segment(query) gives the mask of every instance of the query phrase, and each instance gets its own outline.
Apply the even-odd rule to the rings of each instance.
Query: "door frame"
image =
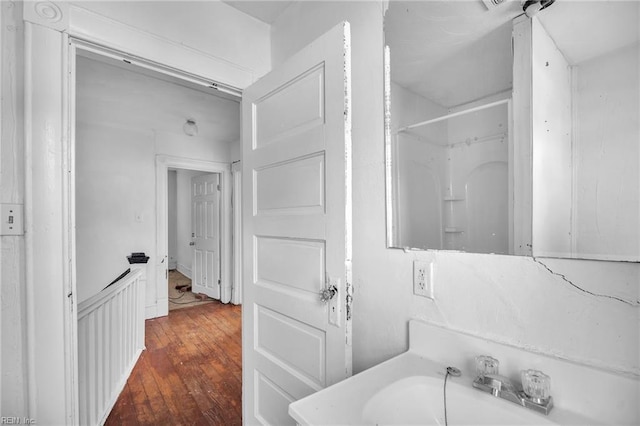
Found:
[[[24,91],[25,171],[25,274],[26,300],[27,382],[28,416],[42,423],[61,424],[79,424],[77,358],[75,222],[75,137],[75,47],[99,49],[99,53],[116,52],[147,66],[154,66],[168,74],[202,84],[216,82],[221,90],[232,90],[238,93],[257,78],[254,71],[190,47],[184,44],[118,21],[67,2],[26,2],[22,5],[24,24],[24,64],[25,68]]]
[[[232,162],[231,168],[233,181],[232,196],[232,203],[233,231],[232,235],[233,253],[233,279],[231,303],[238,305],[242,303],[243,299],[243,293],[242,270],[243,267],[242,254],[242,179],[241,160]]]
[[[220,231],[220,261],[221,301],[226,304],[231,300],[232,278],[232,248],[231,175],[231,165],[227,163],[207,161],[166,155],[156,155],[156,269],[156,290],[157,294],[156,313],[154,317],[168,315],[168,286],[162,276],[168,268],[168,170],[172,168],[189,170],[220,174],[221,198],[220,212],[221,216]]]

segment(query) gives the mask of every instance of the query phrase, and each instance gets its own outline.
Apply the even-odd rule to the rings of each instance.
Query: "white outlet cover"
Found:
[[[415,295],[422,296],[427,296],[427,278],[428,264],[425,262],[417,260],[414,260],[413,265],[413,291]]]
[[[435,300],[434,293],[434,270],[435,266],[433,262],[414,260],[413,265],[413,291],[415,295]]]

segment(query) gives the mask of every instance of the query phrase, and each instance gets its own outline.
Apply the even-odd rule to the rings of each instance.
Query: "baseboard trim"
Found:
[[[192,272],[191,268],[185,266],[185,265],[178,263],[176,268],[178,272],[179,272],[185,276],[190,279],[192,279]]]

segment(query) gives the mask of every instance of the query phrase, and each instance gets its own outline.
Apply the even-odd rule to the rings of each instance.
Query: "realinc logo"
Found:
[[[0,417],[0,424],[5,425],[35,425],[36,423],[35,419],[30,418],[26,417],[8,416],[4,416]]]

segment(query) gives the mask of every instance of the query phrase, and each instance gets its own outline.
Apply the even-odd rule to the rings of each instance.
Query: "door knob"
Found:
[[[195,242],[190,242],[189,244],[190,246],[194,246],[195,244]]]
[[[326,303],[334,297],[338,290],[337,290],[336,286],[332,285],[320,291],[320,300],[324,303]]]

